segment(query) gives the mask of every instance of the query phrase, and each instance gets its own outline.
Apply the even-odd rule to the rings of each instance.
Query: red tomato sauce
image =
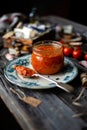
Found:
[[[36,47],[35,50],[33,50],[31,61],[31,63],[33,67],[38,73],[43,74],[53,74],[58,72],[62,69],[64,62],[63,50],[62,47],[55,46],[51,45],[41,45],[40,47],[40,45]]]
[[[31,69],[24,66],[16,66],[14,67],[18,74],[22,75],[24,77],[28,77],[32,76],[35,72],[35,71]]]

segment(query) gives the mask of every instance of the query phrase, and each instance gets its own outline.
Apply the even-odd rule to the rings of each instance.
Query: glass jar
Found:
[[[38,73],[47,75],[54,74],[60,72],[63,67],[64,63],[63,47],[62,44],[56,41],[46,40],[42,41],[40,41],[34,44],[32,52],[31,61],[31,63],[33,67]]]

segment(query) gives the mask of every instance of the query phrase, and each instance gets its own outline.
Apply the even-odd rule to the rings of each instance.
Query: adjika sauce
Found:
[[[54,74],[60,71],[62,68],[64,64],[63,48],[61,44],[58,42],[54,41],[50,41],[46,43],[44,40],[45,43],[40,44],[40,42],[33,47],[33,50],[31,59],[31,63],[33,67],[38,73],[43,74],[48,74],[46,75]]]

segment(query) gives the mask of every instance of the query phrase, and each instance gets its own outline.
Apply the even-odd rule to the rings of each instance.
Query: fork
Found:
[[[18,87],[20,86],[15,85],[14,89],[12,85],[6,78],[5,78],[3,74],[4,74],[3,71],[2,67],[0,65],[0,78],[3,84],[3,85],[9,94],[11,98],[13,98],[12,93],[17,95],[19,99],[25,103],[34,107],[36,107],[41,104],[41,100],[38,99],[32,96],[30,96],[26,95],[24,91],[22,90],[23,89]],[[9,86],[9,87],[8,88],[8,86]]]
[[[17,93],[18,93],[20,97],[24,96],[26,94],[20,89],[22,88],[19,88],[16,84],[14,89],[12,85],[4,76],[4,70],[3,70],[6,64],[6,61],[0,60],[0,78],[4,87],[5,87],[7,91],[11,96],[11,92],[14,92],[11,90],[13,90]],[[8,88],[8,86],[9,86],[9,87]]]

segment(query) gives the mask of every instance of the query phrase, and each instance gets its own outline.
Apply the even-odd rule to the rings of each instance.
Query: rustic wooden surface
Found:
[[[81,74],[82,70],[79,70],[79,73],[77,77],[72,81],[70,83],[75,89],[74,93],[70,94],[58,88],[54,88],[43,90],[33,90],[25,88],[19,88],[22,89],[24,91],[27,96],[32,96],[37,98],[41,100],[43,102],[37,107],[36,108],[23,102],[14,94],[9,90],[10,87],[17,88],[18,86],[12,84],[4,78],[6,83],[7,88],[4,86],[1,80],[0,85],[0,96],[3,101],[17,121],[23,130],[86,130],[87,128],[87,107],[86,109],[87,103],[87,90],[85,90],[85,95],[82,101],[85,102],[85,107],[78,107],[73,105],[72,102],[73,98],[75,98],[79,93],[81,89],[80,72]],[[84,31],[87,31],[87,27],[84,26],[58,17],[53,16],[49,16],[45,18],[53,24],[57,24],[62,25],[70,24],[74,26],[76,30],[77,31],[81,33]],[[81,114],[79,113],[86,113],[79,117],[76,117],[77,114]],[[7,61],[6,60],[3,55],[3,57],[0,57],[0,61],[1,60]]]

